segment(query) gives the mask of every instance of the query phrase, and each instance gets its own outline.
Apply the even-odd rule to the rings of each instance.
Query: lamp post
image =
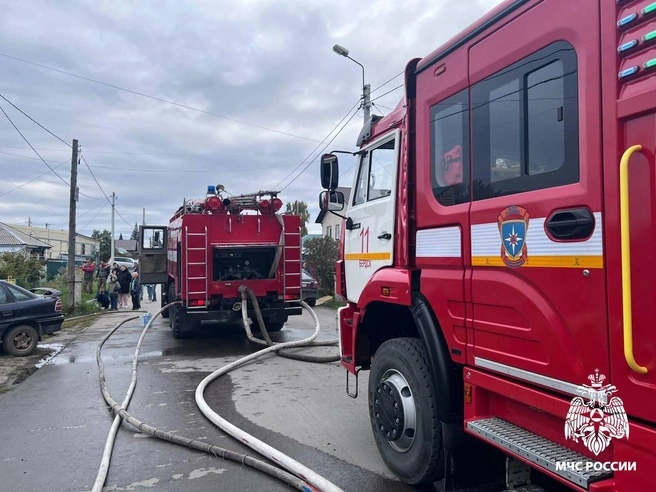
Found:
[[[337,44],[333,46],[333,51],[339,55],[347,58],[359,65],[362,69],[362,84],[363,88],[362,101],[362,105],[364,112],[364,120],[365,122],[369,119],[370,115],[371,102],[370,99],[370,85],[365,83],[365,73],[364,66],[356,60],[349,56],[349,51],[345,48]]]

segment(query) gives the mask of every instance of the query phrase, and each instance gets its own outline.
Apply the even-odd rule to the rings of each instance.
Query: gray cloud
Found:
[[[76,138],[105,193],[118,195],[116,223],[117,232],[128,236],[134,223],[141,222],[144,207],[148,223],[165,223],[184,198],[202,197],[207,185],[221,183],[232,193],[248,192],[277,185],[312,151],[361,95],[360,67],[330,51],[335,42],[350,48],[352,56],[366,66],[366,79],[374,88],[400,72],[411,58],[424,56],[500,2],[496,0],[373,2],[299,0],[284,2],[261,0],[230,2],[213,0],[124,2],[27,0],[5,3],[0,21],[0,52],[13,56],[227,117],[223,118],[178,107],[0,56],[0,93],[66,141]],[[66,229],[68,220],[68,189],[52,172],[7,194],[14,188],[48,171],[4,117],[0,115],[0,213],[3,222],[57,225]],[[110,208],[83,161],[78,182],[83,194],[78,205],[78,227],[85,233],[110,227]],[[2,106],[30,142],[53,167],[69,159],[71,150],[0,100]],[[314,219],[319,188],[316,162],[281,195],[284,200],[308,200]],[[330,147],[352,149],[363,118],[359,113]],[[393,109],[403,92],[399,89],[376,101],[379,112]],[[239,120],[303,137],[295,138],[233,121]],[[67,162],[56,169],[65,180],[70,180],[70,166]],[[373,95],[377,96],[403,82],[398,78]],[[344,171],[353,165],[348,159],[342,161]]]

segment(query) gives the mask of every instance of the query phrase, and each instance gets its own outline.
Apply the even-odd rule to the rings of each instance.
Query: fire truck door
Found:
[[[346,216],[353,221],[352,229],[344,231],[345,247],[344,255],[347,286],[347,294],[349,301],[357,303],[364,288],[374,272],[393,263],[393,250],[394,240],[396,184],[398,168],[399,131],[377,140],[363,150],[358,163],[350,206]]]
[[[619,189],[609,186],[606,192],[608,208],[619,203],[620,220],[607,220],[608,255],[615,260],[608,266],[611,355],[612,365],[612,382],[617,388],[618,396],[623,399],[627,413],[651,422],[655,420],[654,406],[656,402],[656,339],[654,327],[656,316],[656,305],[654,298],[653,252],[656,241],[656,217],[653,212],[656,208],[656,160],[654,154],[654,143],[656,139],[656,112],[632,117],[623,123],[624,133],[623,145],[620,151],[623,163],[608,158],[606,172],[617,175],[619,166]],[[654,106],[653,98],[644,98],[643,103]],[[624,180],[626,200],[620,200]]]
[[[168,279],[167,268],[167,255],[166,242],[167,226],[140,226],[138,246],[138,252],[140,259],[139,267],[140,283],[147,284],[166,283]]]
[[[610,368],[606,310],[606,287],[602,241],[602,174],[600,94],[598,79],[600,71],[599,50],[599,4],[588,2],[583,16],[578,2],[556,1],[539,3],[471,48],[470,59],[473,190],[471,213],[473,333],[473,350],[468,350],[469,364],[573,395],[596,369],[608,377]],[[526,35],[528,25],[532,34],[525,43]]]

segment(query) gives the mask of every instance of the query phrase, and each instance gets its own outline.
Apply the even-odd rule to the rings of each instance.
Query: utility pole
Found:
[[[75,301],[75,259],[76,245],[75,241],[76,237],[76,201],[78,200],[77,177],[78,155],[78,142],[75,138],[72,143],[71,175],[70,186],[69,211],[69,227],[68,250],[67,268],[68,274],[68,290],[67,303],[69,308],[74,307]]]
[[[363,87],[363,99],[364,121],[365,123],[369,120],[370,116],[371,101],[370,98],[370,84],[365,84]]]
[[[114,256],[115,246],[115,200],[116,196],[114,192],[112,194],[112,202],[111,225],[111,244],[110,257],[112,260]]]
[[[145,227],[146,223],[146,212],[144,207],[143,210],[142,225],[144,225]]]

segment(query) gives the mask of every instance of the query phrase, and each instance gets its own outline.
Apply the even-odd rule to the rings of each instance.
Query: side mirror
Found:
[[[320,195],[320,209],[326,211],[340,211],[344,209],[345,201],[343,193],[338,191],[323,191]]]
[[[337,188],[339,179],[338,158],[333,154],[324,154],[321,158],[320,168],[321,182],[323,189],[333,190]]]

